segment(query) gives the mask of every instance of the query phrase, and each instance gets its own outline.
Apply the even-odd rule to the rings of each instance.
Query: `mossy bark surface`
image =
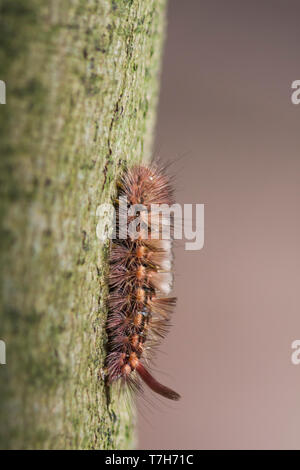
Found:
[[[1,297],[0,338],[6,342],[6,365],[0,365],[0,448],[62,448],[113,449],[132,448],[134,444],[134,412],[113,389],[108,403],[103,374],[106,351],[107,281],[107,259],[109,244],[100,242],[96,235],[96,210],[99,204],[110,201],[114,195],[116,179],[125,166],[150,158],[158,90],[158,77],[164,28],[165,0],[51,0],[0,0],[0,79],[6,82],[6,105],[0,105],[1,197]]]

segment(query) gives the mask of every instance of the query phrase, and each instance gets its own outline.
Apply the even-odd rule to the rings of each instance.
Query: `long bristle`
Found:
[[[163,385],[157,381],[141,363],[140,362],[136,369],[138,373],[144,382],[155,392],[165,397],[166,398],[177,401],[181,398],[179,394],[171,389]]]

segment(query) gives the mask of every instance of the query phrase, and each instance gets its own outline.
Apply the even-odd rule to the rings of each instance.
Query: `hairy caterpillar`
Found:
[[[173,202],[173,193],[169,179],[164,172],[156,167],[136,166],[126,171],[118,182],[118,197],[115,202],[115,207],[118,221],[115,237],[112,241],[110,253],[109,296],[109,310],[107,323],[108,343],[108,351],[106,363],[108,374],[108,384],[120,379],[132,389],[141,390],[141,379],[155,392],[169,399],[176,400],[180,398],[179,394],[155,380],[145,366],[149,361],[153,349],[168,331],[171,314],[177,299],[169,296],[172,281],[171,266],[172,262],[171,239],[162,239],[162,228],[164,224],[172,226],[172,221],[166,220],[162,215],[150,209],[155,205],[167,204],[169,207]],[[140,223],[134,236],[129,229],[124,239],[120,238],[121,231],[120,222],[126,211],[127,229],[137,216],[129,211],[133,207],[138,207],[140,214]],[[123,209],[121,204],[122,199],[128,203]]]

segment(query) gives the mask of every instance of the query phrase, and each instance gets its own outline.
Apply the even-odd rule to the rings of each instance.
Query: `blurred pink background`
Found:
[[[164,400],[158,400],[149,392],[139,400],[139,447],[146,449],[300,449],[300,367],[291,363],[291,341],[300,338],[300,182],[300,107],[291,103],[291,83],[300,78],[299,54],[300,32],[299,26],[300,2],[295,0],[226,0],[169,0],[168,31],[163,64],[162,84],[155,150],[164,160],[175,160],[173,168],[177,178],[177,203],[205,203],[205,247],[200,251],[185,251],[183,242],[178,243],[175,252],[175,293],[178,297],[178,305],[173,318],[173,328],[161,347],[154,370],[158,378],[182,394],[180,403],[168,403]]]

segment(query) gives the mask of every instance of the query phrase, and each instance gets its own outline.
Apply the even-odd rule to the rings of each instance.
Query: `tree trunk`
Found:
[[[100,449],[129,448],[133,447],[135,414],[113,389],[108,402],[103,376],[103,370],[106,352],[107,278],[108,243],[101,244],[96,235],[96,209],[99,204],[111,201],[116,189],[115,182],[124,165],[149,159],[158,91],[158,77],[164,28],[165,0],[0,0],[0,79],[6,83],[6,104],[0,106],[1,194],[1,304],[0,337],[6,344],[6,365],[0,365],[0,448],[91,448]]]

